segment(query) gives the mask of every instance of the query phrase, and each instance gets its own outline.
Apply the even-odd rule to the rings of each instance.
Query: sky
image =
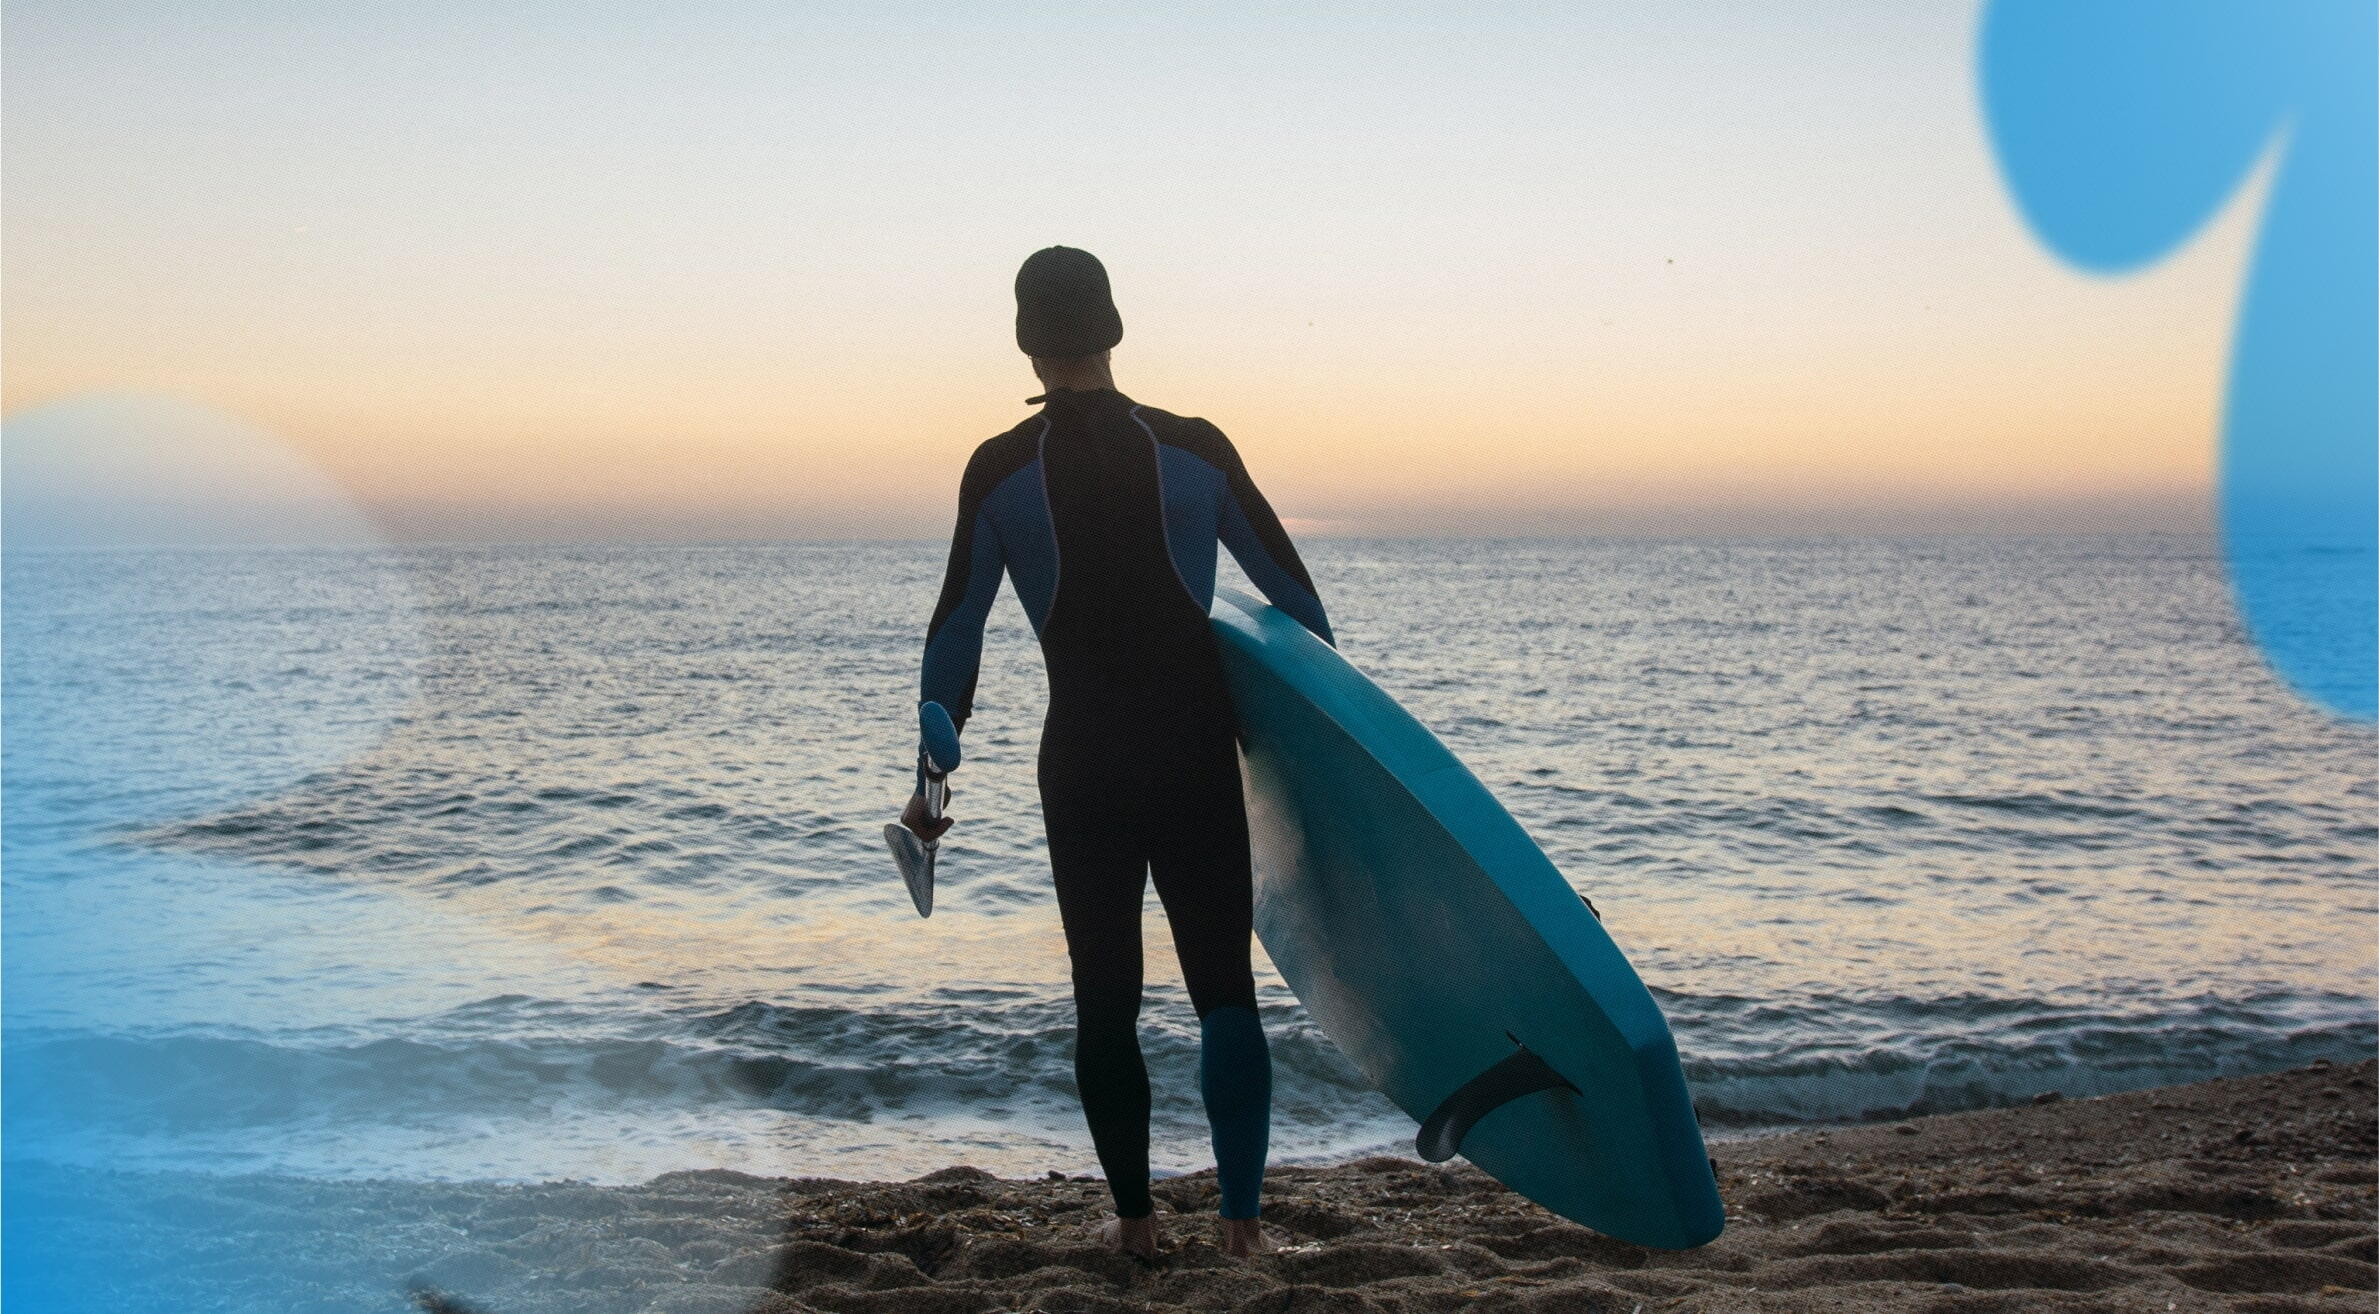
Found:
[[[1118,387],[1140,401],[1220,424],[1294,531],[1313,534],[1573,534],[2207,529],[2226,350],[2260,183],[2173,261],[2128,279],[2080,274],[2041,249],[2007,199],[1976,108],[1974,8],[1956,3],[1082,6],[711,3],[156,4],[9,0],[4,37],[5,187],[0,193],[0,415],[30,432],[82,397],[133,394],[226,415],[286,444],[402,540],[914,538],[947,534],[960,470],[974,444],[1023,420],[1038,388],[1012,338],[1014,268],[1039,246],[1079,245],[1106,261],[1127,331],[1113,358]]]

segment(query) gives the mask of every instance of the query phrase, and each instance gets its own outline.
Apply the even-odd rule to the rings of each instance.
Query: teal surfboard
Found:
[[[1587,904],[1489,792],[1435,737],[1381,689],[1281,610],[1222,589],[1211,613],[1241,725],[1242,762],[1255,872],[1257,933],[1276,966],[1319,1026],[1373,1085],[1423,1125],[1419,1148],[1426,1159],[1457,1152],[1513,1189],[1559,1215],[1622,1240],[1663,1248],[1697,1247],[1720,1234],[1725,1215],[1670,1032],[1658,1006]]]

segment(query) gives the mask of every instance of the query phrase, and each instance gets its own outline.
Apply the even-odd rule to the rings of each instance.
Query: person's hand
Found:
[[[912,795],[901,816],[900,822],[926,843],[936,842],[953,824],[953,819],[946,815],[938,818],[929,816],[927,801],[922,791]],[[945,790],[945,799],[951,795]]]

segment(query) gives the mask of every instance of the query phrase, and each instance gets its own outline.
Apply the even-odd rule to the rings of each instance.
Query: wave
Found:
[[[657,1034],[590,1034],[578,1009],[518,996],[497,997],[426,1021],[409,1035],[267,1034],[230,1030],[145,1035],[59,1032],[9,1037],[5,1096],[10,1126],[153,1136],[489,1119],[597,1120],[622,1109],[776,1111],[814,1124],[1023,1115],[1040,1126],[1071,1126],[1078,1116],[1071,1066],[1070,1009],[1047,1001],[1003,1000],[977,990],[966,1001],[872,1011],[750,1002],[646,1022]],[[2051,1092],[2070,1098],[2366,1056],[2379,1046],[2379,1026],[2359,1000],[2269,1000],[2136,1019],[2006,1000],[1768,1001],[1666,995],[1700,1116],[1714,1134],[2023,1104]],[[1265,1006],[1275,1073],[1274,1122],[1284,1144],[1324,1144],[1394,1114],[1293,1003]],[[1152,1019],[1141,1028],[1160,1132],[1201,1132],[1195,1029]]]
[[[931,1007],[875,1013],[748,1002],[726,1010],[672,1019],[659,1035],[588,1034],[582,1026],[535,1031],[533,1018],[569,1021],[572,1009],[509,995],[461,1009],[410,1035],[270,1034],[241,1029],[155,1034],[52,1031],[9,1038],[4,1051],[12,1078],[1,1092],[10,1126],[96,1124],[136,1134],[368,1122],[387,1118],[484,1117],[650,1105],[681,1109],[727,1106],[862,1123],[891,1114],[1074,1103],[1069,1006],[1035,1002],[992,1008]],[[1276,1107],[1318,1114],[1361,1089],[1359,1076],[1299,1012],[1270,1007],[1266,1026],[1274,1058]],[[1177,1114],[1197,1111],[1195,1030],[1167,1023],[1142,1026],[1142,1045],[1163,1107]]]
[[[2086,1097],[2299,1067],[2317,1060],[2359,1061],[2379,1050],[2379,1024],[2350,1023],[2279,1035],[2225,1038],[2224,1044],[2167,1046],[2155,1033],[2137,1033],[2115,1054],[2087,1056],[2050,1046],[2011,1045],[1932,1052],[1887,1052],[1846,1059],[1797,1060],[1788,1054],[1749,1064],[1686,1064],[1697,1113],[1709,1130],[1773,1130],[1795,1125],[1872,1121],[2018,1105],[2046,1098]]]

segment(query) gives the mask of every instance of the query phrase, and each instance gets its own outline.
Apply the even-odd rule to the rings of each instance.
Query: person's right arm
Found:
[[[985,623],[999,591],[1005,560],[996,525],[983,508],[991,491],[992,473],[983,451],[979,448],[962,479],[958,510],[942,588],[928,630],[920,678],[920,703],[938,702],[961,732],[971,715]],[[920,749],[916,792],[901,820],[930,841],[949,827],[946,818],[936,825],[923,824],[924,753]]]
[[[1216,428],[1214,432],[1226,479],[1219,528],[1220,540],[1266,598],[1324,641],[1336,646],[1327,615],[1297,550],[1270,505],[1247,472],[1235,446]]]
[[[962,732],[971,714],[985,624],[999,589],[1005,562],[995,523],[985,510],[993,474],[983,451],[979,448],[962,478],[958,510],[942,588],[929,626],[920,679],[920,702],[939,702]]]

